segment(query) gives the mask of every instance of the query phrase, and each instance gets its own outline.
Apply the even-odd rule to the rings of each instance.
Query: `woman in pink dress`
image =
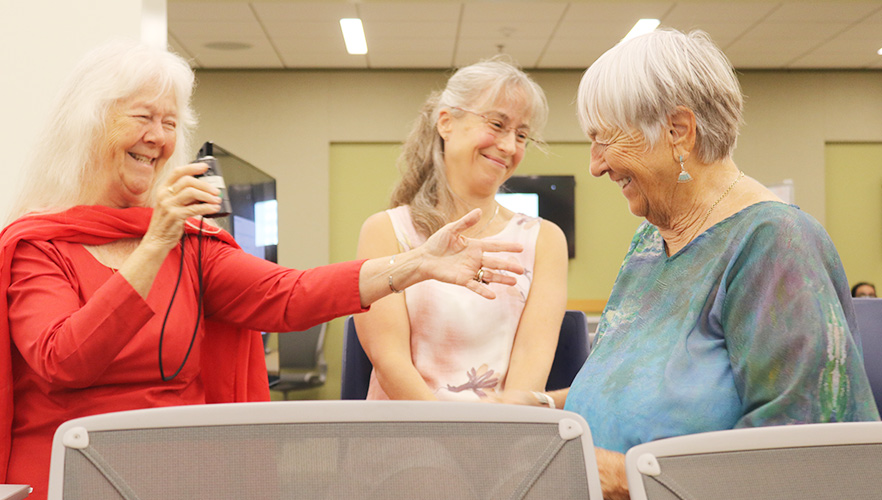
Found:
[[[447,223],[478,207],[482,210],[482,220],[464,234],[482,241],[518,242],[525,250],[514,256],[525,269],[514,287],[489,286],[498,294],[494,301],[473,297],[443,283],[429,280],[378,301],[369,312],[355,316],[360,341],[374,366],[367,399],[455,400],[484,401],[502,389],[543,391],[551,367],[566,302],[567,249],[564,234],[554,223],[507,210],[494,200],[499,187],[515,172],[528,147],[539,135],[549,112],[542,89],[518,68],[499,58],[461,68],[450,78],[444,91],[430,96],[404,146],[399,161],[403,176],[392,197],[391,209],[372,215],[362,226],[357,257],[371,258],[414,249]],[[539,400],[550,400],[537,392]]]

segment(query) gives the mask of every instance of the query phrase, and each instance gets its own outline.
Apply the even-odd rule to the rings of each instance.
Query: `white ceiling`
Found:
[[[882,2],[850,1],[657,1],[513,1],[491,0],[446,1],[330,1],[272,0],[251,2],[224,0],[202,1],[168,0],[169,45],[199,68],[288,68],[357,69],[418,68],[436,69],[462,66],[504,51],[527,69],[584,69],[628,32],[639,18],[659,18],[663,25],[685,30],[700,29],[707,31],[738,69],[882,69],[882,57],[876,53],[882,46]],[[338,22],[345,16],[362,18],[368,46],[367,55],[347,55]],[[238,50],[212,48],[212,44],[249,46]]]

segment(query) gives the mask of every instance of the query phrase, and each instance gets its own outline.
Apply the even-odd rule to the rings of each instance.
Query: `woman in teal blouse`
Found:
[[[559,404],[586,417],[595,439],[606,498],[628,498],[622,452],[639,443],[679,435],[741,427],[820,422],[875,420],[879,418],[863,365],[848,283],[836,250],[820,223],[794,206],[786,204],[741,171],[731,159],[743,113],[741,88],[725,56],[704,33],[659,30],[619,44],[599,58],[584,74],[578,94],[579,121],[592,143],[590,171],[595,177],[606,175],[620,186],[633,214],[646,219],[634,236],[603,315],[593,351],[569,390],[553,395]]]

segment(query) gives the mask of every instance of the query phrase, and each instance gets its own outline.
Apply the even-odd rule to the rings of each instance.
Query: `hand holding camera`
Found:
[[[219,211],[212,214],[205,215],[206,218],[213,218],[229,216],[232,210],[225,182],[220,169],[220,165],[216,158],[212,156],[206,156],[197,158],[196,163],[206,163],[209,168],[202,174],[194,176],[211,185],[220,191],[219,197],[221,198],[221,202]]]

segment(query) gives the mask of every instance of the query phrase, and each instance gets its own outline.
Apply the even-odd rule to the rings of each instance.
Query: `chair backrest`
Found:
[[[342,360],[341,387],[341,400],[364,400],[367,396],[372,368],[372,364],[363,349],[358,338],[354,322],[354,317],[350,316],[346,320],[344,330],[344,336]]]
[[[24,500],[31,492],[32,488],[28,485],[0,484],[0,500]]]
[[[882,459],[882,422],[861,422],[796,425],[728,430],[682,436],[642,444],[629,449],[626,455],[626,467],[631,500],[729,500],[755,498],[783,500],[802,500],[808,498],[876,499],[882,497],[882,474],[878,473]]]
[[[567,310],[563,317],[557,348],[546,386],[546,390],[550,391],[569,387],[587,358],[591,348],[587,315],[583,312],[576,310]]]
[[[882,408],[882,298],[857,298],[853,300],[866,370],[877,407]]]
[[[306,330],[295,332],[282,332],[278,334],[279,369],[318,369],[325,363],[324,356],[324,341],[327,327],[327,323],[322,323]]]
[[[80,418],[62,424],[54,435],[48,499],[79,500],[186,498],[200,499],[233,498],[485,499],[527,499],[572,498],[602,500],[590,432],[582,416],[568,411],[497,404],[397,401],[301,401],[182,406],[130,411]]]
[[[567,310],[562,321],[559,339],[553,363],[546,386],[547,391],[569,387],[584,363],[590,351],[591,345],[587,316],[584,312],[576,310]],[[366,399],[372,368],[372,364],[362,348],[358,339],[353,317],[349,316],[346,321],[345,327],[342,368],[341,399]]]

